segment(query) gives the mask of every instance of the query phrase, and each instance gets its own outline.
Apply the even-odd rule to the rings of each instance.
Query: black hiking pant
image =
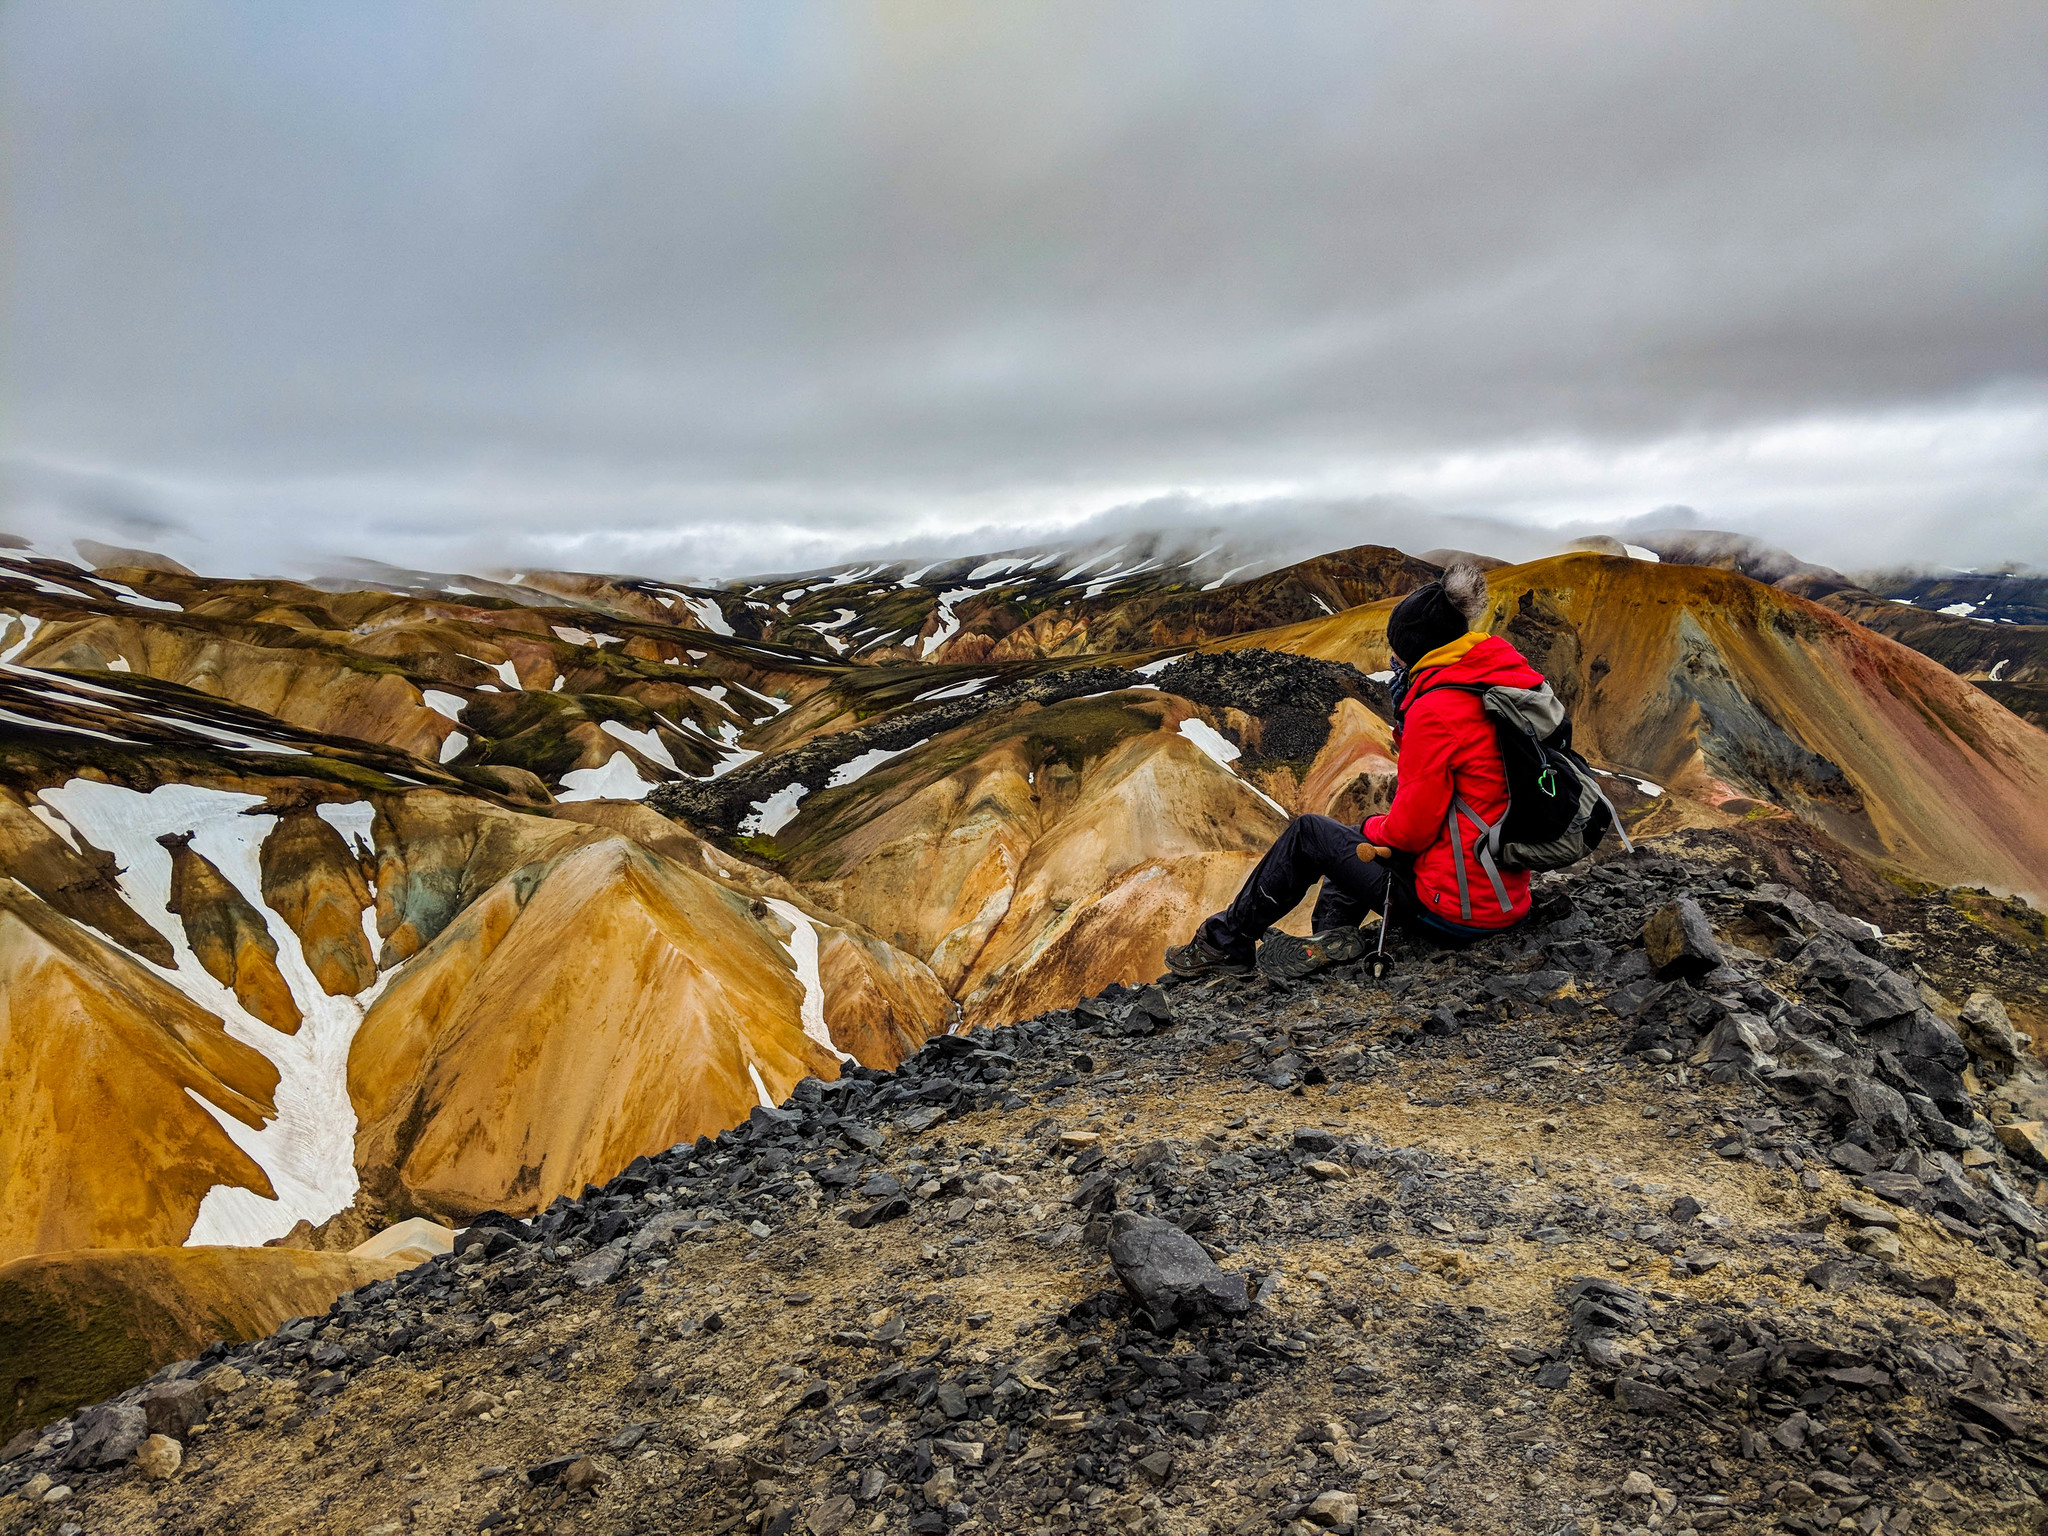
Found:
[[[1360,926],[1370,913],[1382,911],[1392,885],[1398,905],[1406,888],[1383,862],[1360,860],[1357,851],[1364,838],[1359,828],[1321,814],[1296,816],[1257,865],[1227,909],[1207,919],[1197,934],[1209,947],[1236,960],[1250,962],[1265,931],[1294,908],[1319,879],[1322,887],[1311,918],[1314,931]]]

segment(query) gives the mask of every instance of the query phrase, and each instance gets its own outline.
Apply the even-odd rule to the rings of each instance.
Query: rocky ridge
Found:
[[[2038,1125],[2017,1117],[2040,1072],[1996,995],[1948,1000],[1982,982],[2035,1010],[2048,975],[2021,937],[1958,946],[1934,896],[1912,928],[1881,935],[1820,899],[1755,841],[1718,832],[1543,881],[1533,927],[1450,956],[1404,950],[1382,985],[1355,964],[1293,986],[1265,978],[1118,989],[1011,1027],[936,1038],[894,1074],[853,1068],[724,1134],[646,1158],[527,1222],[486,1213],[451,1255],[357,1290],[253,1345],[217,1346],[111,1401],[9,1443],[0,1467],[0,1531],[559,1531],[1394,1531],[2037,1531],[2045,1509]]]
[[[895,710],[878,720],[819,736],[710,780],[684,779],[658,785],[648,796],[649,806],[698,828],[733,832],[760,800],[788,784],[814,791],[824,788],[845,765],[871,753],[902,754],[959,726],[986,718],[1003,718],[1028,705],[1042,706],[1135,687],[1154,688],[1261,721],[1260,744],[1251,757],[1308,763],[1330,738],[1332,713],[1345,697],[1370,703],[1382,717],[1391,713],[1385,690],[1348,664],[1258,649],[1182,656],[1137,668],[1114,665],[1065,668],[1023,676],[968,678],[950,698],[943,684],[929,704]]]

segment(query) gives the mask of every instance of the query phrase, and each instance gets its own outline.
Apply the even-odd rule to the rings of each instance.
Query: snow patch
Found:
[[[187,733],[207,738],[239,749],[283,755],[312,755],[305,749],[292,745],[271,741],[245,733],[194,720],[149,714],[145,718]]]
[[[1119,544],[1107,552],[1090,558],[1068,571],[1059,579],[1063,582],[1070,582],[1087,570],[1111,560],[1123,550],[1125,544]]]
[[[1211,591],[1222,587],[1241,572],[1252,568],[1254,562],[1235,567],[1227,571],[1223,575],[1200,587],[1201,591]]]
[[[376,809],[368,802],[352,801],[348,802],[323,802],[316,807],[316,814],[337,831],[353,850],[358,844],[374,852],[375,844],[373,829]]]
[[[769,707],[777,714],[785,713],[791,706],[787,701],[763,694],[742,683],[735,680],[733,686]]]
[[[467,700],[456,695],[441,690],[427,689],[422,691],[422,700],[426,706],[453,721],[460,721],[462,712],[466,708]]]
[[[824,994],[819,963],[819,942],[816,928],[810,919],[792,903],[777,899],[765,899],[765,904],[793,929],[790,937],[781,942],[790,956],[804,993],[800,1015],[804,1033],[843,1062],[854,1059],[834,1045],[824,1014]]]
[[[2006,668],[2010,663],[2010,658],[1997,661],[1988,675],[1987,681],[2000,681]]]
[[[642,779],[626,752],[614,752],[602,767],[572,770],[562,775],[563,792],[556,797],[561,803],[603,799],[643,799],[656,786]]]
[[[1661,557],[1654,551],[1643,546],[1625,543],[1623,546],[1626,553],[1630,558],[1651,563],[1661,563]]]
[[[719,604],[711,598],[679,595],[682,603],[705,631],[732,638],[734,632],[725,618]]]
[[[1150,678],[1182,658],[1188,653],[1179,653],[1141,665],[1132,669],[1136,674]]]
[[[980,691],[989,683],[995,680],[995,674],[968,679],[964,681],[924,692],[914,697],[913,702],[934,701],[968,696]]]
[[[764,1107],[773,1109],[777,1107],[768,1092],[756,1064],[750,1059],[748,1063],[748,1072],[759,1099],[760,1104]]]
[[[633,747],[646,757],[676,772],[682,772],[673,757],[654,730],[636,731],[615,720],[600,721],[600,729],[609,735]]]
[[[911,588],[916,586],[927,572],[935,567],[941,561],[933,561],[904,577],[898,583],[898,588]]]
[[[772,836],[797,816],[799,802],[809,792],[808,787],[800,783],[792,783],[777,791],[765,800],[752,802],[752,813],[740,821],[738,830],[741,835],[765,834]]]
[[[601,649],[608,644],[624,644],[620,637],[601,632],[589,632],[573,626],[550,625],[552,632],[564,642],[580,646],[594,646]]]
[[[75,852],[82,852],[73,829],[49,807],[40,803],[34,803],[29,806],[32,813],[55,833]]]
[[[976,593],[974,588],[949,589],[938,598],[937,615],[940,627],[935,633],[924,639],[919,659],[927,658],[959,632],[962,623],[953,611],[952,604]]]
[[[705,777],[706,781],[713,780],[741,766],[758,758],[762,755],[759,751],[748,749],[734,749],[716,763]]]
[[[121,583],[95,576],[86,578],[113,593],[119,601],[135,606],[162,611],[183,612],[182,606],[174,602],[150,598]]]
[[[1204,721],[1190,716],[1181,722],[1178,733],[1196,745],[1216,762],[1226,767],[1241,756],[1241,749]]]
[[[80,778],[40,793],[93,844],[111,852],[120,868],[120,887],[130,906],[170,942],[177,963],[170,969],[133,957],[223,1021],[227,1034],[265,1055],[279,1071],[276,1117],[254,1131],[195,1093],[191,1095],[269,1178],[279,1198],[268,1200],[245,1188],[217,1184],[204,1197],[186,1245],[255,1245],[284,1234],[301,1218],[317,1224],[350,1204],[358,1186],[352,1153],[356,1119],[346,1086],[348,1046],[386,977],[355,997],[332,997],[319,985],[291,928],[261,901],[260,848],[277,818],[243,813],[263,803],[263,797],[184,784],[163,785],[148,794]],[[181,922],[167,910],[173,858],[155,838],[180,831],[193,833],[192,848],[211,862],[262,917],[277,949],[275,962],[305,1020],[296,1035],[286,1036],[248,1014],[233,993],[204,972],[188,944]]]
[[[469,745],[469,739],[466,734],[460,731],[452,731],[441,741],[438,762],[445,764],[459,758]]]
[[[0,708],[0,720],[40,730],[75,734],[119,745],[128,746],[139,745],[131,740],[93,729],[29,717],[8,709]]]
[[[1096,597],[1113,584],[1157,566],[1158,561],[1149,559],[1122,570],[1112,570],[1102,574],[1085,588],[1083,595],[1084,599]]]
[[[494,668],[504,685],[516,691],[523,691],[523,686],[520,682],[514,662],[509,659],[495,664]]]
[[[12,578],[30,583],[39,592],[76,601],[83,595],[77,591],[47,580],[29,571],[14,566],[10,563],[4,567],[0,567],[0,573]]]
[[[1975,611],[1978,605],[1966,602],[1959,602],[1940,608],[1939,612],[1945,615],[1969,618]]]
[[[826,788],[839,788],[852,784],[883,763],[928,744],[929,738],[922,738],[904,748],[896,749],[873,748],[835,767],[826,784]]]
[[[23,627],[23,632],[19,640],[0,654],[0,665],[11,663],[32,643],[43,622],[39,616],[29,614],[11,615],[10,617],[18,618]]]
[[[1194,716],[1181,721],[1178,732],[1226,770],[1236,781],[1256,795],[1284,817],[1290,815],[1277,801],[1238,775],[1229,765],[1241,756],[1241,749],[1205,722]]]

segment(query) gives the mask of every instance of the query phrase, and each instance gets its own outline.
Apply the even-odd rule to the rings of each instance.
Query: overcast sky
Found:
[[[880,548],[995,548],[1135,522],[1212,523],[1297,544],[1496,542],[1505,550],[1683,508],[1846,569],[1899,560],[2048,563],[2048,5],[2019,3],[1271,3],[519,3],[17,0],[0,12],[2,527],[163,548],[208,573],[296,570],[353,554],[437,570],[532,565],[706,576],[801,567]]]

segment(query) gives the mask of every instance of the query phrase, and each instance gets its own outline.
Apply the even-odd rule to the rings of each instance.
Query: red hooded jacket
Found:
[[[1471,917],[1463,918],[1447,819],[1456,796],[1491,823],[1509,806],[1509,792],[1493,725],[1478,696],[1462,689],[1498,685],[1534,689],[1545,680],[1506,639],[1471,632],[1424,656],[1412,669],[1397,730],[1397,777],[1395,797],[1387,814],[1367,818],[1362,829],[1365,840],[1413,855],[1416,899],[1423,912],[1450,924],[1490,930],[1512,926],[1530,911],[1529,876],[1525,871],[1501,871],[1510,907],[1505,911],[1473,851],[1478,833],[1461,817],[1458,826],[1465,843]]]

